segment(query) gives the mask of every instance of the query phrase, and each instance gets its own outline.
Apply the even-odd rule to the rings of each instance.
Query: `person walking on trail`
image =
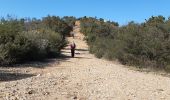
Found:
[[[71,50],[71,56],[74,57],[75,53],[76,44],[73,42],[72,43],[70,46]]]

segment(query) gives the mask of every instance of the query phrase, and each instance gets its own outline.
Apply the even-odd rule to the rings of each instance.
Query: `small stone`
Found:
[[[29,92],[28,90],[28,94],[32,94],[36,92],[34,90],[30,90]]]
[[[162,89],[156,89],[159,91],[165,91]]]
[[[49,95],[51,93],[47,92],[44,92],[43,95]]]
[[[5,88],[11,88],[9,86],[5,86]]]
[[[19,100],[17,97],[13,96],[12,97],[8,97],[8,99],[6,100]]]
[[[54,84],[53,82],[53,85],[57,85],[56,81]]]
[[[13,89],[13,93],[16,93],[18,91],[14,90]]]
[[[40,74],[39,74],[35,77],[40,77],[42,75]]]
[[[73,99],[77,99],[77,95],[76,97],[75,95]]]

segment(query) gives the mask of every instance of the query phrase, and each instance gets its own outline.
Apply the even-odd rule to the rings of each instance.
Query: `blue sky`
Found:
[[[166,17],[167,19],[170,15],[170,0],[0,0],[0,16],[6,16],[7,14],[14,15],[18,17],[32,17],[41,18],[48,15],[67,16],[77,16],[75,17],[90,16],[94,17],[96,16],[99,18],[103,18],[107,20],[110,20],[115,21],[122,25],[122,24],[126,24],[130,21],[134,21],[139,23],[144,21],[146,19],[153,15],[153,16],[162,15]]]

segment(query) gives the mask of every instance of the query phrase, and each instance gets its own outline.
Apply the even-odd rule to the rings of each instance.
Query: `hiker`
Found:
[[[71,50],[71,56],[74,57],[75,53],[76,44],[73,42],[72,43],[70,46]]]

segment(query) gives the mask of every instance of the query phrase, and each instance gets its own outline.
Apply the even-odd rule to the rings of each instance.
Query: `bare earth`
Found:
[[[83,35],[79,31],[79,23],[77,22],[74,30],[75,34],[75,39],[71,38],[67,38],[70,42],[74,41],[77,46],[76,57],[71,59],[70,54],[69,46],[62,51],[64,56],[58,59],[54,59],[47,61],[43,63],[28,64],[24,65],[26,67],[21,66],[6,68],[0,68],[0,100],[72,100],[76,99],[81,100],[170,100],[170,78],[156,74],[152,73],[142,72],[136,71],[126,67],[118,63],[95,58],[93,55],[88,53],[88,47],[83,39]]]

